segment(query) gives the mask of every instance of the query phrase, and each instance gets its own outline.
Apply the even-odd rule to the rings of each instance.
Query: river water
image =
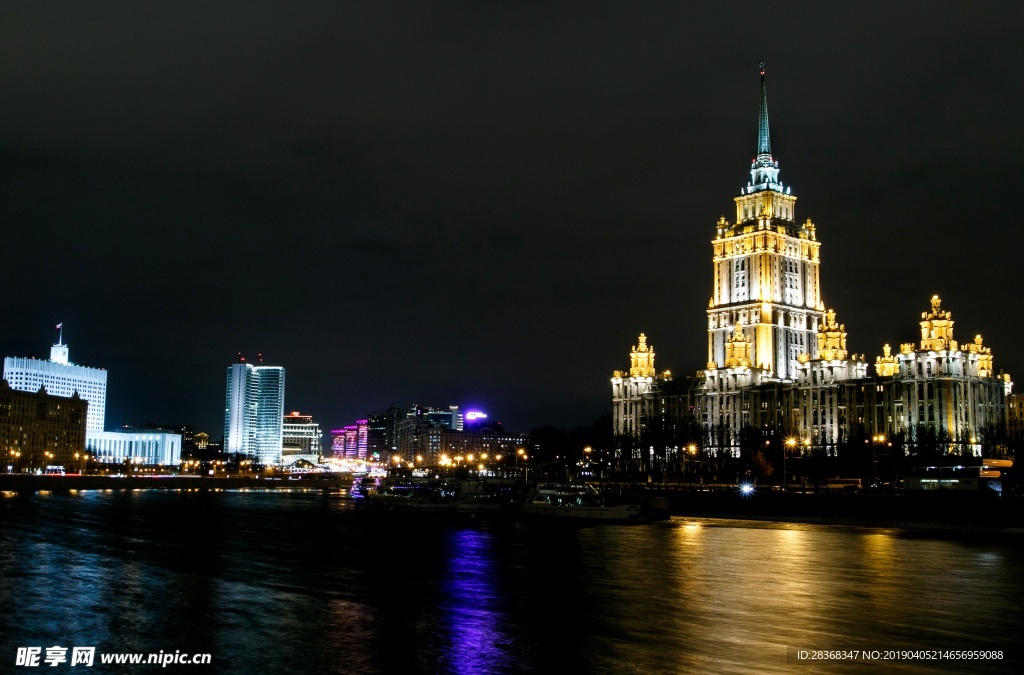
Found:
[[[945,534],[871,528],[677,518],[658,524],[580,526],[363,511],[347,499],[315,493],[135,491],[10,496],[0,499],[0,672],[381,673],[616,673],[1017,672],[1021,665],[1024,594],[1024,549],[1021,535]],[[211,665],[120,665],[16,667],[17,648],[94,646],[98,653],[210,653]],[[976,650],[1002,652],[1002,660],[868,660],[868,651],[889,651]],[[856,661],[798,661],[799,650],[859,650]]]

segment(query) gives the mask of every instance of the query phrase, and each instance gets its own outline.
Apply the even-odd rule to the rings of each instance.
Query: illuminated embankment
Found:
[[[0,491],[27,493],[43,491],[98,490],[170,489],[177,490],[237,490],[241,489],[262,490],[294,489],[349,490],[352,481],[350,476],[346,475],[278,477],[271,478],[251,477],[156,476],[122,476],[36,475],[0,474]]]

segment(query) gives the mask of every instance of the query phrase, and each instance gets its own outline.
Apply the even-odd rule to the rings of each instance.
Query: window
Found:
[[[748,300],[747,274],[747,260],[744,258],[737,258],[733,264],[733,272],[734,300]]]
[[[799,261],[786,258],[784,261],[784,301],[789,304],[799,304],[800,300],[800,268]]]

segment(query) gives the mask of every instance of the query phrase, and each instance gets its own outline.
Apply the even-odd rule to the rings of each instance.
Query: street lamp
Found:
[[[687,447],[687,451],[690,457],[690,462],[691,466],[694,463],[697,447],[695,443],[690,443]],[[684,483],[686,478],[686,472],[684,466]]]
[[[874,485],[877,480],[877,446],[887,441],[885,434],[879,434],[872,437],[872,471],[871,484]]]
[[[786,463],[788,451],[797,446],[797,440],[792,437],[788,437],[785,442],[783,452],[783,465],[782,488],[783,492],[787,490],[787,483],[786,479],[787,475],[786,470]]]

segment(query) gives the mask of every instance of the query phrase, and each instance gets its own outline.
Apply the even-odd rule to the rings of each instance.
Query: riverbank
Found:
[[[350,490],[352,479],[347,476],[308,474],[297,477],[270,477],[244,476],[221,477],[195,476],[106,476],[0,474],[0,492],[33,493],[42,491],[63,492],[74,490],[123,490],[156,489],[197,490],[237,490],[241,489],[262,490],[297,489],[330,490]]]
[[[685,492],[651,489],[644,493],[667,500],[669,513],[675,516],[779,521],[889,528],[942,529],[961,531],[1024,532],[1024,504],[1016,498],[970,493],[836,494],[814,494],[763,492],[743,495],[738,492]]]
[[[1024,535],[1024,504],[1020,498],[1004,497],[982,493],[817,494],[789,493],[761,490],[745,495],[736,490],[707,491],[662,489],[637,485],[633,495],[654,499],[662,510],[672,516],[769,522],[774,521],[812,524],[917,530],[934,534],[943,532]],[[347,492],[352,486],[348,476],[305,475],[291,478],[178,476],[94,476],[0,475],[0,492],[26,494],[41,492],[67,492],[85,490],[194,490],[207,491],[230,490],[316,490],[326,492]]]

